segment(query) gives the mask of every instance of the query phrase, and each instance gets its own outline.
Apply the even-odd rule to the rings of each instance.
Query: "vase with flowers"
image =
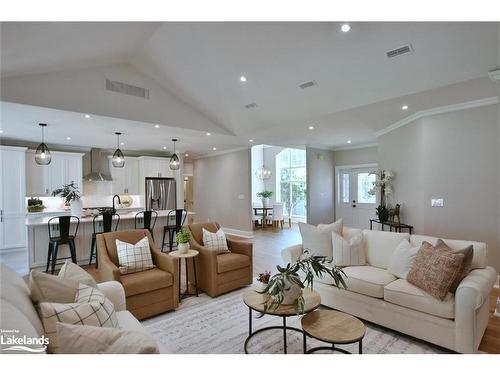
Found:
[[[377,215],[380,221],[387,221],[389,218],[389,209],[387,205],[387,201],[389,196],[393,194],[393,188],[392,184],[395,176],[394,172],[390,170],[380,170],[375,172],[371,172],[370,175],[374,175],[377,177],[373,183],[372,189],[368,193],[371,195],[375,195],[378,191],[380,194],[380,201],[379,205],[376,209]]]

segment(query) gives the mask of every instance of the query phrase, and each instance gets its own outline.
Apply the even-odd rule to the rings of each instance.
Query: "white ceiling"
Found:
[[[101,117],[85,121],[79,113],[61,111],[3,103],[2,124],[5,137],[36,140],[37,136],[32,127],[42,118],[52,118],[53,128],[65,129],[53,135],[53,142],[66,143],[66,133],[71,133],[73,144],[83,146],[113,147],[112,129],[116,128],[134,135],[125,145],[135,150],[158,149],[173,135],[184,139],[182,149],[204,155],[217,146],[218,151],[247,145],[250,137],[258,143],[289,145],[312,144],[322,147],[339,147],[352,139],[352,145],[374,142],[377,131],[419,110],[498,95],[498,86],[487,79],[487,71],[499,67],[499,23],[353,23],[350,33],[339,32],[340,23],[323,23],[2,23],[1,66],[2,75],[13,76],[76,69],[107,64],[127,63],[153,78],[168,90],[212,121],[220,124],[236,136],[214,135],[207,137],[201,132],[164,126],[157,130],[150,124]],[[390,59],[385,56],[386,51],[409,43],[413,46],[414,53]],[[319,85],[302,91],[297,85],[314,79]],[[249,110],[243,106],[254,101],[258,105],[257,109]],[[249,80],[243,84],[238,80],[242,74]],[[314,123],[315,131],[306,130],[309,123]],[[409,111],[401,111],[401,104],[409,105]],[[107,136],[95,138],[105,128]],[[158,137],[159,130],[165,133],[163,137]]]

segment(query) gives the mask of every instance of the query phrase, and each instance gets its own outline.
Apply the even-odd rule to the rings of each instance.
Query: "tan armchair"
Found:
[[[252,283],[253,271],[253,243],[247,242],[241,237],[226,235],[228,246],[230,253],[218,254],[211,250],[203,246],[203,242],[202,227],[211,232],[215,232],[221,227],[216,223],[200,223],[198,224],[190,224],[185,227],[192,233],[190,247],[195,250],[199,251],[199,255],[195,258],[198,275],[199,288],[212,297],[243,287]],[[190,275],[194,273],[189,271]]]
[[[111,232],[97,235],[97,248],[99,260],[99,274],[102,281],[116,280],[123,285],[125,292],[127,309],[138,319],[143,319],[177,308],[179,299],[178,293],[179,271],[179,260],[169,256],[158,249],[148,230],[144,229],[116,232]],[[153,262],[156,267],[149,270],[121,275],[118,268],[119,264],[116,247],[116,239],[130,243],[135,243],[145,236],[148,236]]]

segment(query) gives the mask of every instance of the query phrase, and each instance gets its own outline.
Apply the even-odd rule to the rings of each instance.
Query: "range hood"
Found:
[[[100,149],[92,148],[90,152],[90,173],[84,176],[82,180],[90,182],[99,181],[113,181],[110,175],[102,170],[102,164],[101,160],[102,158]]]

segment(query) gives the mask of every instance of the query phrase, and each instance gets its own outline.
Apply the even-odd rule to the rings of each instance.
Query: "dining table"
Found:
[[[253,208],[254,211],[254,215],[260,215],[259,213],[261,210],[262,214],[262,227],[266,226],[267,218],[268,217],[270,213],[272,216],[273,207],[255,206]]]

